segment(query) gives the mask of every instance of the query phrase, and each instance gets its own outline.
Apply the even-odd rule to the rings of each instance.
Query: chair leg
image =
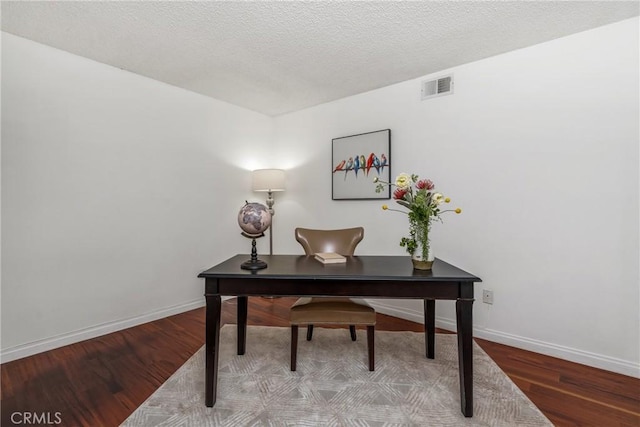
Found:
[[[356,333],[356,329],[355,325],[349,325],[350,333],[352,341],[356,341],[357,337]]]
[[[375,343],[375,333],[374,335],[375,327],[373,326],[367,326],[367,343],[368,351],[369,367],[369,371],[374,371],[375,361],[374,357]]]
[[[306,339],[307,341],[311,341],[312,340],[313,330],[313,325],[309,324],[311,325],[307,325],[307,332]]]
[[[290,371],[296,371],[297,357],[298,334],[298,325],[291,325],[291,362]]]

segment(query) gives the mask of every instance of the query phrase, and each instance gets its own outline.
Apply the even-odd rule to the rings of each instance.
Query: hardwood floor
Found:
[[[61,426],[117,426],[124,420],[198,349],[204,344],[204,309],[198,309],[90,340],[82,342],[1,365],[1,426],[25,424],[27,415],[32,422],[35,413],[43,425],[61,420]],[[476,341],[556,426],[640,426],[640,380],[482,340]],[[288,310],[295,298],[250,298],[248,323],[254,325],[287,326]],[[423,325],[379,314],[377,329],[423,331]],[[235,323],[235,299],[223,303],[222,323]]]

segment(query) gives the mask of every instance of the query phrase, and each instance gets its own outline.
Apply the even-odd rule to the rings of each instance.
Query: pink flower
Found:
[[[393,195],[394,199],[399,200],[403,199],[407,191],[406,189],[398,188],[394,191]]]
[[[424,189],[431,190],[435,187],[433,182],[430,180],[419,180],[416,184],[416,188],[419,189]]]

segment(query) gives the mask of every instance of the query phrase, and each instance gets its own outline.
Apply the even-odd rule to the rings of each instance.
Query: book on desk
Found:
[[[315,253],[315,259],[324,264],[333,264],[346,263],[346,257],[336,253],[332,252],[327,252],[323,253]]]

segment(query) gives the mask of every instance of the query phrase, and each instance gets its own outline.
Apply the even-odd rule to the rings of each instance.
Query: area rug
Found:
[[[204,405],[204,347],[200,350],[135,411],[122,425],[127,427],[184,426],[409,426],[548,426],[552,425],[478,345],[474,343],[474,417],[465,419],[460,409],[456,335],[436,334],[435,360],[425,358],[424,333],[375,331],[375,372],[367,371],[366,331],[358,329],[358,341],[352,342],[347,329],[315,328],[313,340],[307,343],[302,328],[299,341],[297,371],[290,372],[290,332],[288,328],[248,326],[246,355],[236,355],[236,325],[226,325],[221,328],[217,401],[212,409]]]

